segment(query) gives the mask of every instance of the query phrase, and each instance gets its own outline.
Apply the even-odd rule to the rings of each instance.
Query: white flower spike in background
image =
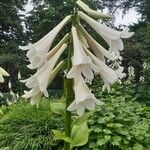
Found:
[[[4,76],[9,76],[9,75],[4,69],[0,67],[0,83],[3,83],[4,81],[3,75]]]

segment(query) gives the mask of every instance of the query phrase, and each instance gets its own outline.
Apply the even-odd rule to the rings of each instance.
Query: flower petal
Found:
[[[64,44],[62,46],[56,54],[42,67],[39,69],[35,75],[38,81],[41,92],[45,92],[47,87],[49,83],[50,78],[52,74],[52,72],[56,63],[58,60],[61,54],[63,53],[67,46],[68,45]]]
[[[104,24],[102,24],[91,18],[82,12],[79,11],[78,15],[79,15],[80,19],[81,18],[89,24],[103,39],[107,42],[110,47],[110,52],[114,51],[114,52],[118,57],[119,51],[119,50],[123,50],[123,44],[121,38],[127,38],[131,37],[134,33],[132,32],[128,32],[128,29],[126,29],[122,31],[117,31],[113,29],[112,29]]]
[[[87,56],[84,51],[81,45],[81,43],[77,34],[77,31],[75,27],[72,27],[72,31],[73,41],[74,50],[73,59],[73,65],[77,65],[86,64],[90,63],[91,61],[90,57]]]
[[[42,60],[44,60],[43,59],[46,55],[50,48],[55,38],[62,28],[70,21],[71,17],[70,15],[68,16],[59,23],[61,24],[59,24],[51,31],[41,39],[37,42],[33,44],[29,44],[31,45],[27,48],[30,48],[28,52],[27,51],[27,56],[29,59],[29,60],[31,63],[32,64],[33,58],[36,60],[40,58]],[[39,67],[39,63],[42,61],[39,61],[35,66],[35,64],[29,66],[31,66],[35,69]]]
[[[84,114],[85,110],[85,109],[92,110],[95,108],[96,104],[102,104],[102,102],[98,101],[95,97],[90,91],[85,83],[84,79],[81,76],[80,81],[78,79],[77,81],[75,77],[74,81],[74,85],[75,99],[70,105],[67,109],[67,110],[72,111],[76,110],[77,114],[80,116],[82,116]]]
[[[89,35],[87,31],[80,25],[79,26],[80,31],[84,34],[85,37],[88,42],[89,45],[94,52],[97,57],[104,62],[105,62],[105,60],[104,56],[109,59],[112,60],[118,59],[117,58],[117,56],[113,53],[111,53],[108,51],[103,47]]]
[[[91,16],[98,18],[105,19],[109,19],[112,17],[106,14],[104,14],[101,12],[95,11],[89,8],[89,6],[84,3],[80,0],[79,0],[75,3],[77,3],[79,7],[80,7]]]

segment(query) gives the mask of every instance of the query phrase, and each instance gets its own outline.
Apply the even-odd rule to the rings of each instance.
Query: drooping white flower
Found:
[[[110,90],[110,85],[114,84],[115,82],[120,81],[120,80],[123,76],[124,74],[120,71],[123,71],[122,68],[119,68],[119,70],[115,71],[109,67],[103,62],[96,57],[87,49],[86,48],[85,46],[84,48],[86,52],[92,59],[94,63],[91,63],[91,67],[93,71],[94,70],[97,73],[99,73],[104,82],[104,84],[103,91],[106,87],[107,88],[109,92]]]
[[[12,89],[10,89],[10,95],[11,95],[13,100],[17,99],[16,98],[16,96]]]
[[[79,116],[82,116],[84,114],[85,110],[85,109],[92,110],[95,108],[96,104],[98,105],[102,105],[103,103],[99,100],[96,99],[96,98],[91,92],[85,83],[85,82],[81,76],[80,81],[76,81],[76,79],[73,80],[75,81],[74,85],[75,99],[70,105],[67,109],[69,111],[76,111]]]
[[[80,25],[78,26],[80,30],[84,35],[84,36],[86,39],[88,43],[88,44],[90,47],[94,52],[97,57],[104,62],[105,62],[105,57],[109,59],[109,60],[113,60],[117,59],[117,55],[116,57],[115,53],[111,53],[108,51],[103,47],[95,40],[91,37],[88,33],[82,26],[83,25]]]
[[[150,63],[148,62],[144,62],[143,65],[142,65],[144,69],[150,69]]]
[[[39,87],[39,85],[38,85],[33,86],[35,87],[29,86],[33,88],[29,91],[24,91],[24,95],[22,95],[22,98],[29,99],[30,97],[30,101],[32,105],[38,104],[36,105],[38,105],[40,101],[43,94],[41,91]],[[48,85],[49,84],[50,84],[56,76],[64,64],[64,61],[61,61],[55,68],[52,72],[50,77]],[[46,91],[44,94],[47,98],[48,97],[48,93]],[[27,82],[27,81],[28,80],[24,81]]]
[[[19,69],[18,74],[18,80],[22,79],[21,78],[21,74]]]
[[[83,49],[77,33],[77,31],[75,27],[72,27],[72,31],[73,41],[74,52],[73,53],[73,59],[72,57],[73,61],[73,65],[78,65],[87,64],[91,62],[91,61],[90,57],[87,56]]]
[[[112,17],[106,14],[104,14],[101,12],[95,11],[89,8],[89,6],[84,3],[80,0],[79,0],[75,3],[77,3],[79,7],[81,7],[87,14],[88,12],[88,15],[98,18],[108,19]]]
[[[89,80],[89,82],[93,80],[94,76],[93,72],[90,67],[91,59],[89,56],[88,57],[82,47],[82,43],[81,43],[77,33],[77,31],[75,27],[72,27],[73,44],[74,50],[72,59],[72,63],[73,65],[70,71],[68,72],[67,77],[68,78],[79,78],[82,73],[88,82]]]
[[[90,84],[91,84],[92,81],[94,77],[93,71],[91,67],[91,63],[89,64],[85,64],[76,66],[72,66],[71,70],[68,72],[67,77],[68,78],[76,78],[76,80],[80,80],[80,77],[83,75],[85,77],[85,81]]]
[[[4,76],[9,76],[9,75],[4,69],[0,67],[0,83],[3,83],[4,81],[3,75]]]
[[[29,99],[30,97],[30,101],[31,105],[36,105],[34,104],[38,105],[40,101],[43,94],[41,93],[39,88],[37,87],[39,86],[35,87],[29,91],[24,91],[25,94],[21,96],[23,97],[21,98]]]
[[[141,76],[139,80],[139,81],[144,82],[145,80],[144,76]]]
[[[11,89],[12,85],[11,86],[11,81],[9,80],[8,84],[8,88]]]
[[[86,46],[86,48],[89,48],[89,45],[86,39],[82,33],[81,34],[80,29],[79,31],[77,27],[78,38],[79,37],[81,43],[85,45],[83,46]]]
[[[48,96],[47,88],[49,84],[49,80],[51,79],[53,70],[59,58],[66,48],[68,46],[65,44],[63,44],[61,48],[60,48],[58,52],[56,52],[54,56],[44,65],[40,68],[39,68],[35,74],[28,79],[23,82],[26,82],[25,86],[26,85],[29,89],[30,87],[30,89],[38,86],[41,92],[44,93],[45,96]]]
[[[79,17],[80,17],[90,25],[103,39],[107,42],[110,47],[110,52],[114,52],[118,57],[120,55],[119,50],[123,50],[124,46],[123,48],[123,43],[121,39],[122,38],[127,38],[131,37],[134,33],[132,32],[128,32],[129,30],[128,28],[124,28],[126,29],[122,31],[117,31],[109,27],[104,24],[102,24],[99,22],[98,22],[84,13],[80,11],[79,12]]]
[[[134,77],[135,75],[135,70],[133,66],[129,66],[128,69],[128,74],[130,78]]]
[[[3,97],[3,94],[0,90],[0,97]]]
[[[34,66],[32,63],[27,66],[27,67],[31,69],[35,69],[36,67],[40,67],[47,63],[47,61],[51,59],[54,55],[61,47],[63,44],[68,42],[70,36],[68,35],[70,34],[66,34],[62,40],[52,49],[46,54],[44,58],[39,61],[41,62],[34,62],[39,65],[35,67]]]
[[[19,48],[23,50],[30,50],[28,51],[26,56],[28,57],[31,64],[29,67],[31,67],[35,69],[35,68],[39,67],[39,64],[43,59],[51,47],[52,44],[55,38],[62,28],[70,21],[71,17],[70,15],[66,17],[64,18],[66,19],[64,19],[51,31],[41,39],[37,42],[33,44],[29,44],[29,46],[20,46]]]

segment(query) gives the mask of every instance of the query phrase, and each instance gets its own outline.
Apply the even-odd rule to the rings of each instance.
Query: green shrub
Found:
[[[53,115],[50,109],[50,102],[46,100],[43,100],[41,104],[40,103],[39,108],[32,106],[28,103],[22,101],[14,105],[6,107],[1,108],[4,114],[5,114],[0,120],[0,148],[7,147],[9,147],[9,150],[58,150],[62,145],[62,143],[54,141],[53,138],[52,129],[63,129],[63,123],[59,116]]]
[[[150,144],[149,145],[150,137],[150,116],[149,111],[148,113],[141,104],[135,101],[128,101],[126,100],[122,97],[117,97],[112,98],[112,97],[108,98],[107,96],[107,101],[106,101],[104,106],[99,106],[93,116],[89,119],[90,135],[89,141],[87,145],[81,148],[83,150],[91,149],[92,150],[149,150]]]

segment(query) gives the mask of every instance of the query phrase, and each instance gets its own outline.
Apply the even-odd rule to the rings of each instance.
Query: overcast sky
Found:
[[[115,17],[116,17],[115,26],[118,27],[120,25],[125,25],[126,26],[131,25],[138,22],[138,21],[140,17],[140,15],[133,9],[131,9],[127,12],[125,13],[127,14],[122,17],[122,12],[120,11],[116,12]],[[33,7],[31,3],[27,3],[29,4],[25,6],[26,11],[28,12],[33,9]]]
[[[133,25],[131,24],[137,23],[140,18],[140,15],[133,9],[131,9],[126,13],[127,14],[122,17],[122,12],[121,11],[117,13],[116,12],[116,17],[115,26],[124,25],[128,26],[129,25]]]

